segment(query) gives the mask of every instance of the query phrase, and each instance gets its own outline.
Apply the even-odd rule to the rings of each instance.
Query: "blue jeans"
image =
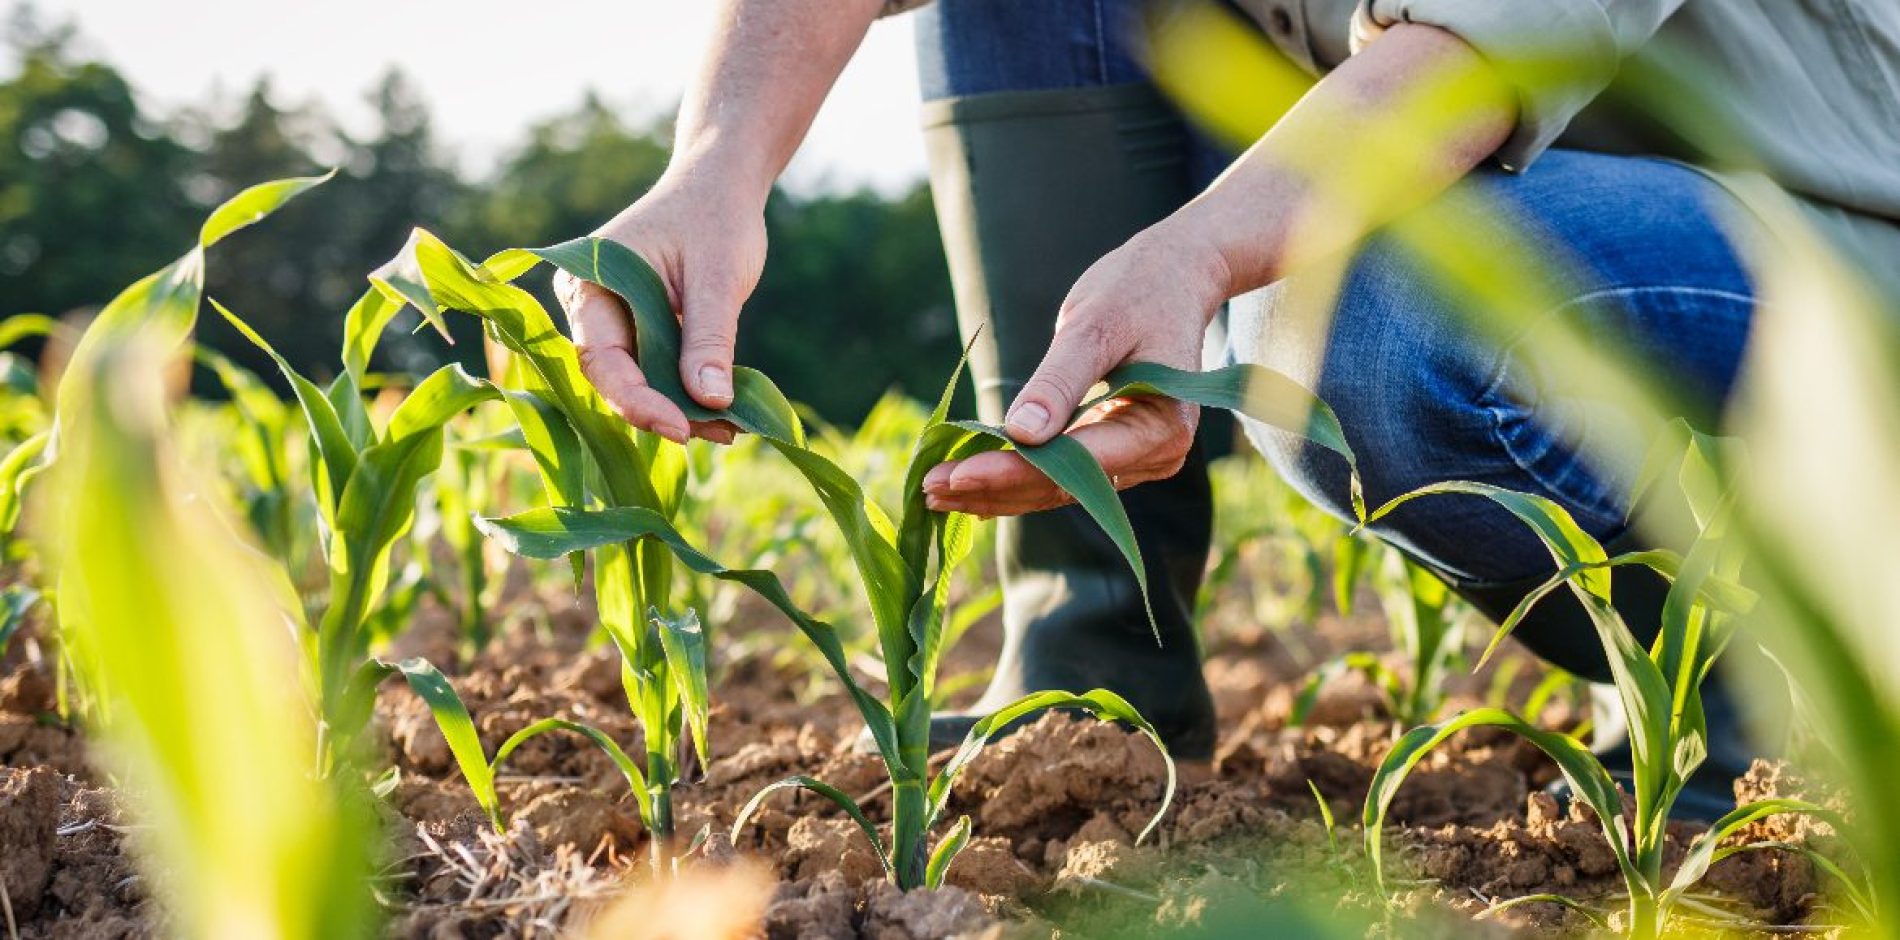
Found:
[[[1549,497],[1568,508],[1591,534],[1608,541],[1624,532],[1629,472],[1583,455],[1623,419],[1585,390],[1548,379],[1511,346],[1481,340],[1466,326],[1456,298],[1388,239],[1374,236],[1360,248],[1337,285],[1291,281],[1235,300],[1229,307],[1226,358],[1275,368],[1307,384],[1334,408],[1359,459],[1366,499],[1373,504],[1428,483],[1454,479],[1481,481]],[[1483,168],[1460,185],[1475,188],[1528,232],[1528,255],[1561,266],[1575,292],[1541,316],[1570,318],[1595,342],[1615,344],[1668,368],[1700,413],[1715,414],[1733,386],[1753,307],[1753,290],[1718,222],[1728,196],[1693,169],[1651,159],[1553,150],[1521,175]],[[939,0],[917,14],[921,85],[925,98],[1146,82],[1133,41],[1137,0]],[[1476,583],[1516,581],[1549,574],[1550,556],[1521,523],[1483,500],[1448,497],[1416,501],[1395,513],[1377,534],[1456,579]],[[1283,432],[1244,422],[1255,446],[1305,495],[1344,518],[1348,513],[1344,462]],[[1188,133],[1181,140],[1198,186],[1211,180],[1229,158]],[[1314,317],[1293,314],[1299,297],[1324,294],[1331,335],[1313,335]]]
[[[1298,277],[1231,303],[1229,358],[1277,369],[1311,387],[1334,408],[1359,459],[1366,500],[1372,504],[1445,479],[1485,482],[1550,498],[1567,508],[1590,534],[1607,541],[1624,533],[1632,462],[1608,458],[1611,444],[1650,433],[1601,397],[1549,373],[1513,342],[1486,341],[1468,326],[1457,296],[1387,237],[1373,237],[1356,252],[1337,284],[1303,285]],[[1665,373],[1699,427],[1715,421],[1734,384],[1754,307],[1753,289],[1719,222],[1730,196],[1700,172],[1662,160],[1556,150],[1517,176],[1484,168],[1459,184],[1477,191],[1488,211],[1505,215],[1528,240],[1521,254],[1569,284],[1560,301],[1535,316],[1567,320],[1588,342],[1614,346]],[[1545,576],[1552,569],[1549,554],[1523,524],[1486,500],[1439,496],[1409,503],[1376,529],[1383,538],[1461,581],[1482,584]],[[1345,462],[1286,433],[1248,422],[1248,435],[1280,472],[1309,498],[1343,517],[1349,510]],[[1330,335],[1315,338],[1310,327],[1312,306],[1330,307]],[[1329,303],[1304,304],[1299,295],[1313,288],[1337,288]]]

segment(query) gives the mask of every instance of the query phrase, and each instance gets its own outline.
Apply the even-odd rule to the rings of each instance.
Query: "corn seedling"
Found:
[[[971,518],[927,510],[921,488],[922,475],[938,463],[1010,446],[1000,428],[947,418],[955,377],[921,429],[908,464],[896,522],[849,474],[809,447],[796,412],[769,379],[751,369],[735,371],[735,404],[723,411],[706,410],[686,397],[677,374],[679,330],[657,275],[632,251],[612,241],[585,239],[532,253],[613,291],[629,306],[637,330],[639,362],[651,385],[696,420],[724,420],[767,441],[810,482],[850,549],[877,633],[889,693],[884,702],[864,691],[852,676],[836,629],[799,611],[770,572],[727,569],[690,547],[659,513],[628,506],[596,510],[544,509],[485,523],[516,552],[546,559],[635,539],[660,539],[694,572],[747,584],[786,614],[819,649],[865,720],[891,781],[892,820],[888,845],[853,798],[809,776],[788,778],[756,795],[734,822],[739,833],[765,797],[780,788],[804,788],[833,801],[862,827],[895,885],[906,890],[937,885],[970,835],[968,820],[960,820],[931,850],[927,838],[942,816],[954,780],[994,734],[1030,714],[1051,708],[1080,710],[1127,723],[1161,744],[1153,729],[1126,701],[1106,690],[1036,692],[979,720],[939,774],[929,774],[929,727],[951,578],[973,543]],[[1135,364],[1110,376],[1111,395],[1164,394],[1205,405],[1236,409],[1306,436],[1351,459],[1332,412],[1298,385],[1265,370],[1242,366],[1215,373],[1185,373],[1152,364]],[[1046,445],[1016,450],[1071,495],[1104,527],[1143,581],[1139,550],[1112,485],[1092,456],[1071,438],[1060,437]],[[1172,761],[1162,811],[1173,797]]]
[[[361,798],[309,773],[317,730],[306,686],[293,680],[299,659],[277,568],[239,541],[172,450],[164,384],[199,305],[204,248],[268,212],[315,181],[290,181],[251,189],[212,215],[198,246],[176,264],[123,292],[92,324],[61,381],[54,481],[37,529],[50,547],[61,633],[96,704],[88,712],[104,765],[126,782],[130,809],[150,833],[137,841],[148,876],[161,884],[178,936],[311,938],[370,935],[374,913],[367,882],[372,822]],[[233,760],[232,742],[242,742],[242,758]]]
[[[1629,779],[1633,808],[1626,813],[1619,782],[1575,737],[1543,729],[1503,709],[1482,708],[1409,731],[1391,749],[1374,776],[1363,814],[1368,854],[1383,885],[1382,827],[1388,807],[1409,773],[1429,751],[1459,731],[1475,727],[1502,727],[1529,741],[1556,762],[1575,795],[1595,812],[1624,879],[1627,894],[1626,933],[1640,939],[1660,936],[1673,907],[1701,877],[1726,839],[1757,819],[1784,813],[1808,813],[1838,823],[1839,819],[1816,804],[1775,798],[1740,806],[1696,838],[1673,878],[1664,879],[1665,833],[1670,811],[1685,782],[1706,757],[1705,728],[1699,688],[1735,630],[1734,618],[1753,603],[1753,595],[1736,583],[1742,563],[1727,523],[1733,491],[1716,492],[1700,483],[1709,463],[1703,455],[1715,446],[1711,440],[1694,434],[1679,468],[1700,533],[1685,555],[1657,549],[1610,558],[1562,507],[1544,498],[1482,484],[1453,482],[1429,486],[1393,499],[1368,517],[1369,525],[1411,499],[1452,493],[1487,498],[1535,530],[1557,563],[1558,573],[1527,597],[1501,625],[1486,652],[1487,657],[1542,596],[1567,585],[1588,612],[1603,645],[1628,720],[1634,767]],[[1673,579],[1657,639],[1645,651],[1611,603],[1610,578],[1614,566],[1644,564]],[[1539,895],[1534,900],[1554,900],[1584,910],[1580,902]]]
[[[335,770],[369,717],[364,691],[381,674],[367,659],[369,651],[367,623],[388,588],[393,550],[414,523],[418,489],[424,477],[436,471],[444,453],[444,425],[456,415],[499,394],[493,386],[470,377],[459,365],[446,366],[421,381],[379,427],[363,403],[360,381],[364,373],[346,358],[346,368],[326,391],[300,374],[243,320],[214,301],[215,308],[244,336],[273,359],[293,389],[309,431],[312,473],[321,526],[321,545],[329,570],[329,596],[310,644],[325,725],[323,766]]]
[[[648,515],[667,531],[684,497],[687,466],[684,449],[654,435],[635,431],[594,391],[581,373],[577,353],[534,297],[508,282],[538,263],[536,256],[515,250],[476,266],[427,233],[418,231],[401,254],[373,276],[381,306],[346,328],[346,349],[367,349],[373,344],[357,336],[380,329],[401,306],[412,303],[433,321],[450,309],[480,316],[489,337],[511,354],[503,374],[481,385],[506,406],[539,470],[546,503],[563,511],[628,511]],[[671,791],[682,775],[681,752],[687,737],[703,765],[707,757],[708,699],[704,633],[695,612],[671,607],[674,558],[666,546],[632,535],[586,546],[592,551],[595,595],[603,629],[622,658],[622,682],[632,713],[645,732],[644,771],[624,764],[637,791],[642,820],[651,835],[655,866],[668,868],[675,848]],[[457,719],[455,710],[438,707],[443,699],[426,697],[446,736]],[[482,503],[452,500],[444,513],[480,510]],[[480,544],[464,546],[465,567],[475,567]],[[460,760],[465,772],[480,763],[477,756]],[[577,585],[583,561],[578,553],[572,558]],[[479,589],[471,589],[468,604],[478,604]],[[471,515],[444,524],[459,525]]]
[[[1358,672],[1379,691],[1388,714],[1401,726],[1414,726],[1430,721],[1444,705],[1444,676],[1460,656],[1462,631],[1458,606],[1447,584],[1394,551],[1387,551],[1381,576],[1375,579],[1382,607],[1397,648],[1409,669],[1398,671],[1376,654],[1355,651],[1326,662],[1313,672],[1296,699],[1289,721],[1303,724],[1327,683],[1348,672]]]
[[[625,777],[632,793],[639,797],[647,792],[645,777],[637,764],[606,733],[583,723],[553,717],[536,721],[505,739],[491,760],[482,745],[471,716],[462,700],[439,670],[424,659],[412,658],[397,664],[378,663],[383,670],[400,673],[410,687],[429,708],[477,802],[497,832],[504,831],[506,825],[495,781],[502,763],[520,746],[538,735],[559,730],[579,734],[605,753]]]

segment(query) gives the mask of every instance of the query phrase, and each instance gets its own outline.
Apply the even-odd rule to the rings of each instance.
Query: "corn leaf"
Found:
[[[376,837],[364,803],[310,772],[318,735],[305,685],[295,680],[301,656],[266,590],[258,555],[244,551],[205,504],[192,471],[174,456],[161,379],[176,347],[114,341],[100,341],[81,370],[66,375],[61,457],[46,542],[54,546],[62,639],[82,668],[95,719],[88,738],[105,771],[121,782],[132,818],[146,833],[136,843],[142,868],[177,935],[197,937],[268,936],[287,940],[374,935],[366,846]]]
[[[12,639],[24,622],[27,614],[40,599],[40,593],[24,584],[12,584],[0,593],[0,657],[4,657]]]
[[[1817,804],[1798,799],[1773,798],[1755,801],[1739,806],[1714,823],[1692,843],[1663,897],[1665,904],[1681,895],[1701,880],[1714,860],[1719,846],[1738,831],[1757,821],[1778,815],[1797,814],[1812,816],[1833,826],[1837,832],[1848,832],[1846,821],[1837,813]]]
[[[451,364],[436,371],[419,383],[402,401],[390,418],[386,438],[393,441],[416,433],[438,430],[452,418],[480,403],[500,398],[500,391],[488,382],[471,377],[459,364]]]
[[[1669,747],[1673,696],[1671,686],[1626,625],[1612,603],[1609,559],[1599,543],[1579,526],[1565,508],[1548,499],[1487,484],[1453,481],[1426,486],[1392,499],[1370,515],[1364,525],[1372,525],[1406,502],[1423,496],[1455,494],[1487,498],[1525,523],[1543,542],[1561,571],[1569,571],[1567,582],[1587,612],[1603,646],[1616,687],[1629,721],[1637,804],[1643,815],[1636,828],[1648,837],[1643,850],[1657,847],[1663,828],[1648,816],[1666,808],[1663,793],[1668,786],[1675,756]]]
[[[0,321],[0,349],[6,349],[26,339],[31,338],[50,336],[59,328],[58,322],[51,317],[44,314],[32,313],[23,313],[10,316]]]
[[[657,628],[669,676],[677,692],[696,751],[702,766],[710,765],[708,733],[710,702],[707,673],[706,638],[696,611],[689,609],[677,617],[667,617],[656,611],[650,612],[650,619]]]
[[[212,306],[242,335],[274,361],[290,385],[308,424],[313,450],[322,473],[317,481],[318,503],[329,529],[335,530],[336,502],[344,491],[356,465],[357,449],[343,429],[335,408],[324,392],[300,374],[260,335],[239,317],[214,300]]]
[[[728,568],[690,546],[669,521],[650,510],[633,507],[617,507],[592,511],[555,508],[536,509],[503,518],[483,519],[478,522],[484,533],[502,543],[510,552],[537,559],[555,559],[572,553],[639,539],[656,539],[663,543],[684,566],[700,574],[745,585],[789,618],[816,647],[846,687],[887,761],[896,762],[898,752],[892,715],[883,704],[866,692],[852,679],[845,648],[833,627],[806,614],[795,604],[775,574],[770,571]]]
[[[493,771],[468,710],[445,676],[425,659],[416,656],[394,664],[381,663],[384,669],[400,673],[412,690],[428,707],[456,762],[478,803],[499,832],[503,826]]]
[[[956,778],[993,735],[1026,716],[1049,709],[1076,709],[1086,711],[1101,719],[1126,723],[1147,737],[1161,753],[1168,772],[1161,805],[1137,837],[1137,845],[1154,830],[1171,805],[1177,782],[1175,765],[1158,733],[1125,699],[1107,689],[1096,689],[1082,694],[1057,690],[1034,692],[979,719],[944,768],[930,784],[927,826],[940,816]]]
[[[1389,808],[1408,775],[1428,753],[1456,733],[1474,727],[1499,727],[1523,737],[1555,762],[1573,790],[1596,813],[1605,830],[1612,851],[1626,878],[1633,884],[1641,882],[1622,833],[1622,802],[1615,782],[1594,755],[1577,740],[1559,732],[1543,730],[1502,709],[1486,707],[1466,712],[1440,723],[1411,729],[1394,744],[1373,776],[1362,817],[1367,850],[1380,891],[1387,891],[1383,857],[1383,823]]]
[[[330,179],[329,175],[273,181],[250,187],[215,209],[202,226],[198,241],[186,254],[167,267],[144,278],[118,295],[97,315],[76,344],[60,384],[61,415],[65,415],[65,403],[78,400],[80,393],[68,393],[68,381],[96,370],[92,359],[105,348],[135,333],[150,331],[155,345],[169,352],[184,341],[195,323],[204,284],[204,256],[207,249],[231,233],[262,220],[296,196]]]
[[[772,793],[787,789],[804,789],[824,797],[842,809],[864,832],[888,875],[894,874],[890,857],[876,828],[864,813],[855,800],[837,788],[809,776],[797,775],[773,783],[760,790],[743,806],[736,818],[730,831],[730,841],[737,845],[740,836],[753,815]]]
[[[417,229],[399,255],[372,275],[372,283],[395,299],[417,306],[427,316],[439,319],[442,309],[460,310],[481,317],[496,340],[520,358],[525,366],[510,377],[521,381],[520,391],[539,397],[563,413],[601,474],[605,489],[604,497],[613,505],[657,507],[662,503],[650,480],[646,460],[624,420],[604,402],[581,373],[574,349],[533,296],[476,266],[428,232]]]
[[[0,534],[11,534],[18,524],[24,502],[24,489],[44,465],[41,459],[51,442],[51,431],[41,431],[25,439],[0,460]]]
[[[502,743],[488,769],[491,779],[497,775],[499,766],[520,746],[531,739],[552,731],[562,730],[581,735],[606,754],[623,775],[635,797],[642,797],[647,791],[646,778],[637,764],[612,738],[599,729],[583,723],[559,718],[547,718],[535,722],[516,732]],[[636,799],[643,823],[650,828],[653,824],[646,799]]]
[[[949,868],[956,857],[969,843],[972,833],[971,817],[962,814],[954,826],[940,841],[929,857],[925,877],[925,888],[932,889],[941,888]]]
[[[365,379],[371,357],[382,335],[395,316],[405,305],[373,286],[363,294],[345,316],[342,360],[346,371],[360,386]]]

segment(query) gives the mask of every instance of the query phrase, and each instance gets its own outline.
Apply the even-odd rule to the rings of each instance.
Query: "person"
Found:
[[[1003,451],[933,468],[923,483],[930,507],[999,517],[1006,644],[980,710],[1034,689],[1108,687],[1122,693],[1157,725],[1177,757],[1209,757],[1216,733],[1191,615],[1211,536],[1211,498],[1193,407],[1133,396],[1068,420],[1089,389],[1118,363],[1141,359],[1196,370],[1211,360],[1267,365],[1308,385],[1333,407],[1359,459],[1365,498],[1373,504],[1430,482],[1463,478],[1553,498],[1614,552],[1642,544],[1627,524],[1629,469],[1593,456],[1618,420],[1600,400],[1466,325],[1459,294],[1384,228],[1408,210],[1465,192],[1510,227],[1515,248],[1560,270],[1543,276],[1557,300],[1531,313],[1665,366],[1697,413],[1715,415],[1735,383],[1756,298],[1732,228],[1738,204],[1716,174],[1667,157],[1672,135],[1599,98],[1617,75],[1666,50],[1689,50],[1723,94],[1726,115],[1767,174],[1793,193],[1814,223],[1864,260],[1900,260],[1900,7],[1884,0],[1836,0],[1828,5],[1685,3],[1680,0],[1236,0],[1234,7],[1286,56],[1321,77],[1237,159],[1204,141],[1157,89],[1144,64],[1139,25],[1174,8],[1128,0],[938,0],[914,12],[931,182],[983,415],[1026,444],[1069,433],[1095,453],[1124,495],[1146,562],[1163,643],[1157,648],[1131,574],[1096,526],[1018,456]],[[633,247],[660,272],[683,323],[680,375],[690,396],[709,408],[729,404],[735,323],[765,259],[764,199],[874,18],[897,10],[882,0],[722,0],[716,37],[681,106],[672,161],[660,182],[597,232]],[[1523,524],[1478,499],[1412,502],[1374,530],[1496,619],[1552,572],[1550,557]],[[610,295],[572,280],[559,286],[587,377],[632,423],[670,438],[732,439],[729,426],[691,423],[638,372],[627,315]],[[1595,681],[1609,678],[1597,637],[1577,603],[1558,591],[1518,628],[1518,638],[1545,659]],[[1751,754],[1728,695],[1709,690],[1710,757],[1677,807],[1686,815],[1714,818]],[[1343,517],[1349,510],[1345,463],[1281,431],[1243,421],[1251,440],[1304,495]],[[1427,81],[1464,77],[1453,105],[1399,148],[1379,133]],[[1634,568],[1616,577],[1616,603],[1636,632],[1654,634],[1666,585]],[[969,722],[949,715],[932,732],[953,742]],[[1476,223],[1440,233],[1446,239],[1491,237]],[[1598,727],[1607,763],[1618,759],[1607,718]],[[1226,305],[1226,338],[1210,330]]]

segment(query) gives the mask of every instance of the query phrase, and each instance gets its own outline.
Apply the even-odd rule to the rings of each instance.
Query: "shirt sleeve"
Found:
[[[1622,61],[1645,43],[1684,0],[1361,0],[1352,22],[1351,41],[1355,52],[1385,28],[1403,21],[1432,25],[1457,35],[1493,64],[1514,87],[1519,101],[1518,125],[1495,156],[1507,171],[1521,171],[1552,145],[1574,117],[1611,83]]]

